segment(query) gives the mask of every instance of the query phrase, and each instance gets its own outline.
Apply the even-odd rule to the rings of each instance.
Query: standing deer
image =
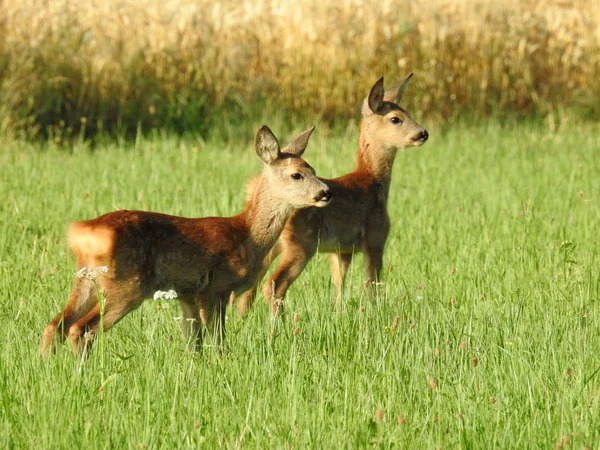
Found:
[[[268,127],[263,126],[256,135],[256,153],[264,163],[263,171],[255,182],[255,189],[243,212],[232,217],[185,218],[144,211],[116,211],[91,220],[72,223],[68,232],[68,242],[75,255],[78,268],[106,266],[106,271],[96,280],[78,277],[65,309],[52,320],[42,334],[41,353],[46,355],[52,347],[54,334],[58,332],[62,342],[68,336],[77,355],[84,352],[101,326],[106,331],[158,290],[175,290],[183,313],[182,329],[191,349],[200,350],[202,342],[202,326],[206,324],[218,345],[222,345],[225,334],[225,312],[230,292],[240,293],[255,284],[265,257],[277,240],[287,220],[296,208],[327,206],[331,198],[331,192],[327,185],[316,177],[314,170],[301,158],[314,127],[301,134],[281,151],[277,140]],[[103,309],[96,290],[102,291],[104,298]]]
[[[383,77],[376,82],[363,104],[357,163],[354,171],[341,177],[333,179],[322,179],[331,189],[334,199],[330,207],[323,210],[311,208],[296,211],[288,221],[279,240],[267,257],[258,281],[263,277],[272,261],[281,253],[281,261],[273,274],[263,287],[263,295],[271,304],[274,315],[283,305],[283,300],[289,287],[299,276],[309,261],[317,251],[330,254],[332,281],[336,288],[336,304],[340,303],[345,277],[354,253],[361,252],[366,256],[366,274],[369,285],[380,278],[384,248],[390,227],[387,205],[392,173],[392,168],[397,151],[410,147],[421,146],[428,138],[428,132],[411,118],[408,112],[398,105],[411,76],[412,72],[402,82],[384,92]],[[257,288],[255,286],[238,298],[238,309],[243,316],[255,298]]]

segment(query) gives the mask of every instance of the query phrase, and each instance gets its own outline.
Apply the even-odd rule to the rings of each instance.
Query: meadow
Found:
[[[224,141],[156,134],[128,142],[112,141],[92,148],[80,141],[67,151],[50,144],[3,141],[0,152],[0,396],[0,447],[5,448],[516,448],[600,448],[600,271],[598,230],[600,193],[599,124],[567,121],[505,125],[493,121],[441,130],[428,126],[431,137],[425,146],[397,155],[389,204],[392,226],[384,261],[387,268],[374,300],[365,296],[362,256],[352,265],[342,308],[336,312],[327,258],[317,256],[289,291],[286,317],[273,321],[269,308],[260,298],[244,320],[229,307],[227,321],[229,351],[222,355],[208,344],[201,355],[188,352],[176,320],[180,314],[176,302],[150,300],[102,337],[88,361],[79,362],[66,344],[46,361],[38,355],[41,331],[66,302],[74,274],[73,263],[63,235],[69,221],[89,218],[120,208],[152,210],[187,216],[232,215],[243,208],[245,181],[261,169],[249,136],[244,140]],[[352,121],[345,130],[332,131],[318,125],[305,156],[322,177],[333,177],[353,169],[358,130]],[[294,134],[270,123],[283,142]]]

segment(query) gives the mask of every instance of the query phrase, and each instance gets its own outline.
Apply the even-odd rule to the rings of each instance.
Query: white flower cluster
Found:
[[[76,277],[83,279],[94,280],[98,279],[102,275],[108,273],[108,266],[101,266],[96,268],[91,268],[83,267],[75,272]]]
[[[175,299],[178,297],[176,291],[171,289],[172,290],[165,291],[161,291],[159,290],[154,293],[153,299],[156,300],[168,300]]]

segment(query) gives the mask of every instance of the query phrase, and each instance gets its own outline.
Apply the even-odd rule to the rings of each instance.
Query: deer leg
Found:
[[[366,241],[364,249],[366,260],[366,286],[368,286],[368,292],[370,299],[374,296],[376,285],[381,279],[383,263],[383,257],[384,249],[390,227],[389,219],[386,214],[382,216],[374,215],[371,222],[367,224],[366,233]]]
[[[262,278],[261,276],[257,281],[253,286],[253,287],[245,291],[236,298],[233,292],[230,297],[230,303],[232,307],[235,303],[240,316],[245,317],[248,311],[254,302],[258,288],[257,284],[261,282]]]
[[[245,291],[238,296],[236,303],[237,309],[239,313],[242,317],[245,317],[248,311],[254,302],[257,292],[258,288],[258,284],[262,281],[270,265],[271,260],[268,263],[265,261],[258,276],[257,277],[255,282],[251,288]],[[235,300],[235,295],[233,292],[230,298],[230,302],[232,305]]]
[[[224,348],[225,332],[225,324],[227,301],[228,300],[216,298],[211,301],[202,301],[200,308],[200,315],[205,325],[207,326],[209,334],[213,340],[214,344],[221,350]]]
[[[215,313],[213,319],[213,333],[216,337],[215,339],[218,346],[221,351],[225,350],[226,346],[225,344],[226,330],[226,311],[227,303],[225,299],[221,299],[215,306]]]
[[[332,279],[332,281],[336,289],[336,307],[340,306],[343,293],[346,275],[350,264],[352,260],[352,254],[346,253],[332,253],[330,256]]]
[[[202,320],[200,316],[200,311],[198,306],[195,302],[188,299],[179,299],[179,302],[182,313],[182,321],[180,325],[184,336],[187,342],[189,351],[201,351],[202,345]]]
[[[302,245],[296,242],[287,242],[282,254],[281,261],[273,274],[263,287],[263,294],[265,298],[271,305],[273,314],[283,313],[283,302],[287,291],[293,282],[297,279],[317,250],[317,242],[306,242]]]
[[[90,311],[98,302],[97,293],[97,288],[92,280],[86,279],[76,278],[74,287],[71,293],[68,301],[63,311],[50,321],[43,333],[41,347],[40,351],[43,356],[47,356],[48,352],[54,350],[54,338],[57,331],[60,343],[64,342],[67,332],[73,323],[74,323]]]
[[[99,302],[86,314],[81,318],[76,321],[69,327],[68,336],[72,343],[73,349],[76,354],[80,355],[91,348],[91,344],[101,325],[104,332],[107,331],[127,314],[140,306],[144,299],[138,283],[130,283],[124,286],[116,284],[109,284],[108,281],[104,287],[105,296],[103,302]],[[104,303],[102,312],[102,307],[101,303]]]
[[[383,249],[379,249],[375,250],[370,250],[366,252],[366,272],[367,278],[366,285],[368,292],[370,298],[373,298],[377,282],[381,279],[382,268],[383,264]]]
[[[237,297],[237,307],[239,314],[243,317],[245,316],[255,300],[258,287],[273,261],[278,257],[282,250],[282,246],[279,240],[264,259],[261,269],[252,288],[247,290]],[[230,303],[232,306],[235,301],[235,295],[233,292],[230,298]]]

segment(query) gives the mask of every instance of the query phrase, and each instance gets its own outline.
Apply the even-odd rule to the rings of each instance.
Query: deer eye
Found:
[[[294,173],[291,175],[292,179],[296,180],[300,180],[304,178],[303,177],[300,173]]]
[[[401,119],[398,117],[395,116],[390,119],[392,123],[397,124],[401,124],[403,123]]]

